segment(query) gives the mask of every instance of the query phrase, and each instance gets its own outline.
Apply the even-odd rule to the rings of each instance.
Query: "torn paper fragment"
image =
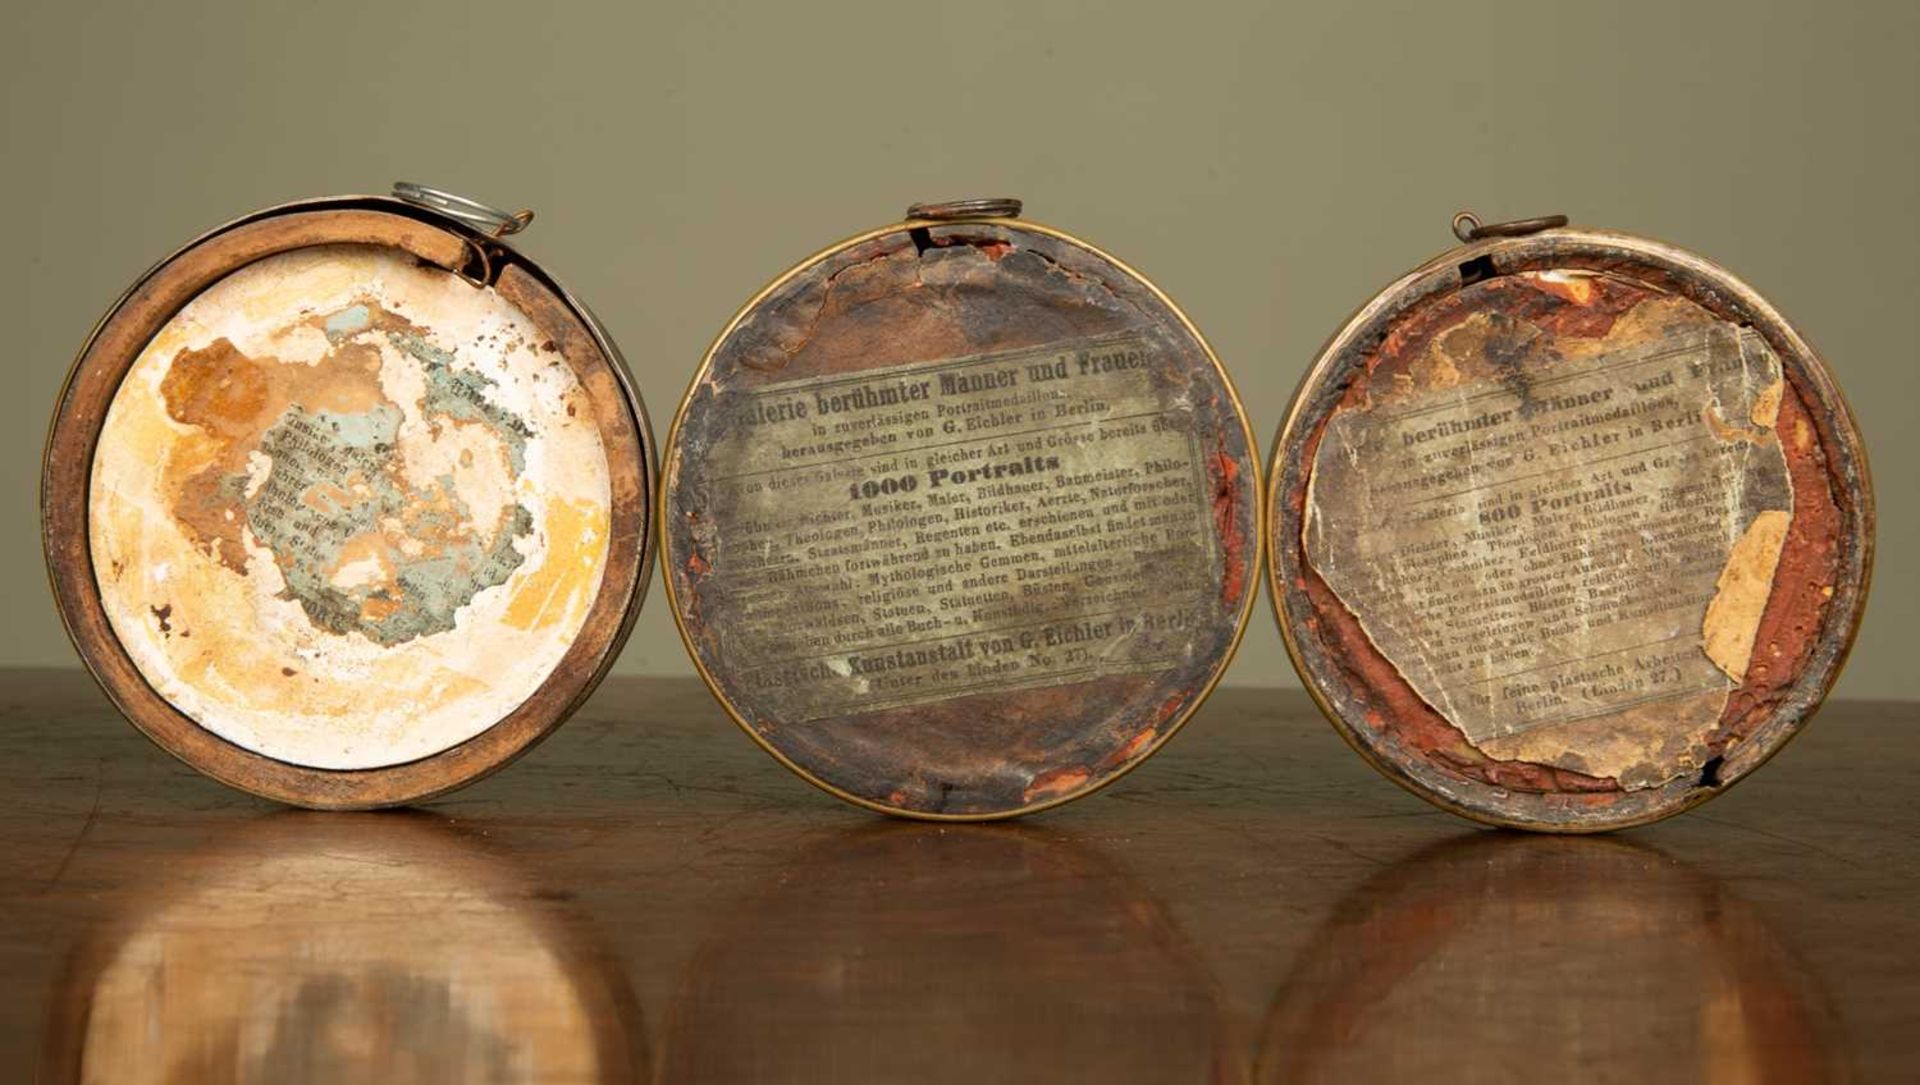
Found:
[[[1782,392],[1780,363],[1760,337],[1675,298],[1638,305],[1597,339],[1544,335],[1524,323],[1478,312],[1432,340],[1391,394],[1344,406],[1327,423],[1312,469],[1303,538],[1307,559],[1413,689],[1482,751],[1621,779],[1623,786],[1653,786],[1693,764],[1745,667],[1793,506],[1786,465],[1773,428]]]

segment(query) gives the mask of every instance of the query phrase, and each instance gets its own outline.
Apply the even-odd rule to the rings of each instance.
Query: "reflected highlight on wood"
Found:
[[[587,940],[583,926],[547,901],[526,899],[513,872],[483,841],[428,813],[380,817],[287,813],[262,817],[185,859],[151,883],[135,887],[133,908],[80,946],[55,995],[47,1058],[59,1077],[89,1082],[290,1081],[635,1081],[645,1070],[630,993]]]
[[[753,1082],[1212,1081],[1906,1081],[1920,1020],[1914,760],[1920,712],[1906,704],[1832,703],[1784,761],[1704,812],[1600,839],[1545,838],[1473,828],[1378,779],[1294,692],[1221,690],[1181,742],[1103,797],[999,826],[889,821],[808,789],[746,742],[696,681],[615,680],[521,766],[422,810],[366,815],[299,814],[221,787],[146,744],[77,671],[0,673],[0,967],[0,1064],[24,1080]]]
[[[1206,966],[1147,889],[1101,851],[1047,831],[961,827],[934,834],[898,824],[837,829],[804,846],[723,919],[715,934],[695,952],[673,1003],[662,1046],[666,1081],[795,1081],[826,1075],[846,1081],[949,1081],[958,1067],[978,1081],[1158,1080],[1194,1082],[1239,1080],[1237,1049]]]
[[[1280,992],[1264,1036],[1258,1081],[1339,1082],[1377,1075],[1399,1080],[1442,1080],[1467,1068],[1496,1080],[1699,1080],[1820,1082],[1845,1079],[1824,990],[1750,907],[1719,883],[1650,848],[1614,839],[1521,838],[1500,832],[1450,838],[1366,880],[1338,906]]]

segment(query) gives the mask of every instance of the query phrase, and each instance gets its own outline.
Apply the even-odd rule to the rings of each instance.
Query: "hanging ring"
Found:
[[[1452,218],[1452,232],[1463,243],[1494,237],[1514,237],[1525,236],[1546,230],[1566,226],[1570,220],[1565,214],[1559,214],[1488,224],[1483,224],[1473,212],[1462,210]]]
[[[950,201],[915,203],[908,208],[907,215],[908,220],[927,220],[940,221],[985,218],[1018,218],[1023,208],[1022,200],[1014,198],[975,198]]]
[[[521,232],[532,220],[535,214],[530,208],[509,213],[460,195],[412,182],[396,182],[392,190],[395,197],[416,206],[422,207],[472,227],[496,239]]]

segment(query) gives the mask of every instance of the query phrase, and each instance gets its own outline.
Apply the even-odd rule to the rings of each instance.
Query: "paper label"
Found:
[[[1582,356],[1531,355],[1509,363],[1511,377],[1416,389],[1375,406],[1342,409],[1329,421],[1313,465],[1304,540],[1308,559],[1415,690],[1477,745],[1688,697],[1709,721],[1743,672],[1792,503],[1786,467],[1773,427],[1782,392],[1780,363],[1757,334],[1721,322],[1702,322]],[[1752,572],[1759,591],[1729,587],[1729,571]]]
[[[722,393],[726,419],[709,454],[714,488],[711,569],[702,586],[711,626],[723,629],[730,673],[744,690],[779,695],[792,718],[811,719],[952,698],[975,692],[1068,683],[1106,675],[1155,673],[1182,662],[1218,603],[1221,561],[1210,517],[1208,476],[1185,388],[1166,380],[1154,340],[1125,333],[1024,351],[921,363]]]

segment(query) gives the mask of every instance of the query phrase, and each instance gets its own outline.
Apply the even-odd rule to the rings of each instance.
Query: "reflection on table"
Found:
[[[641,1077],[633,1004],[616,969],[595,952],[577,921],[533,894],[508,864],[446,822],[425,814],[329,815],[286,813],[266,817],[182,860],[155,884],[137,886],[123,920],[81,943],[56,992],[46,1061],[55,1079],[94,1082],[408,1082],[627,1081]]]
[[[1717,882],[1651,849],[1614,839],[1527,836],[1502,832],[1478,832],[1431,847],[1369,879],[1345,897],[1287,977],[1266,1027],[1258,1064],[1260,1081],[1339,1082],[1362,1080],[1818,1082],[1846,1078],[1824,992],[1755,913]]]
[[[663,1081],[846,1082],[1159,1081],[1184,1083],[1245,1079],[1244,1054],[1232,1041],[1211,977],[1166,912],[1128,872],[1093,848],[1037,827],[879,824],[824,834],[775,870],[718,922],[715,935],[696,952],[668,1011],[662,1054]]]
[[[915,1081],[1453,1081],[1827,1081],[1849,1076],[1827,993],[1756,910],[1708,875],[1631,841],[1467,832],[1328,892],[1326,919],[1308,918],[1281,896],[1260,912],[1183,909],[1187,930],[1134,870],[1098,842],[1036,824],[949,827],[864,820],[782,836],[725,883],[632,875],[594,926],[640,931],[680,962],[651,976],[665,1021],[651,1060],[622,958],[610,953],[564,887],[628,851],[616,847],[574,864],[574,878],[538,878],[478,834],[427,814],[284,815],[262,817],[165,863],[145,854],[111,919],[80,937],[52,992],[42,1078],[102,1082]],[[1259,943],[1252,931],[1319,922],[1283,964],[1277,996],[1241,1017],[1229,1010],[1212,968],[1258,980],[1231,948]],[[685,853],[683,839],[657,841],[642,866]]]

